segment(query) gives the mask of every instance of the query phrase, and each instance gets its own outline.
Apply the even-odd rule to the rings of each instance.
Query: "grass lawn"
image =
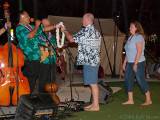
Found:
[[[71,116],[66,118],[66,120],[160,120],[160,82],[151,82],[149,83],[151,91],[153,104],[149,106],[143,107],[139,104],[142,104],[144,101],[144,96],[137,85],[135,85],[134,90],[134,98],[135,104],[133,105],[121,105],[121,103],[127,100],[127,96],[125,93],[123,81],[118,83],[110,83],[110,86],[118,86],[122,87],[122,90],[113,95],[113,101],[108,104],[102,105],[100,107],[100,111],[98,112],[85,112],[87,111],[80,112],[76,112]]]

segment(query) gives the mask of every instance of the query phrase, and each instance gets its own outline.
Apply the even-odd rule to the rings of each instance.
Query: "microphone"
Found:
[[[35,19],[34,18],[30,18],[30,22],[33,23],[35,22]]]

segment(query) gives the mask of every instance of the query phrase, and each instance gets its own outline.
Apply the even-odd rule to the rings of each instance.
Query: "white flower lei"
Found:
[[[56,27],[56,34],[57,46],[58,48],[62,48],[64,44],[65,36],[64,32],[62,32],[62,36],[61,41],[60,43],[60,37],[59,33],[60,29],[59,26],[63,26],[63,22],[60,22],[58,25],[57,29]]]

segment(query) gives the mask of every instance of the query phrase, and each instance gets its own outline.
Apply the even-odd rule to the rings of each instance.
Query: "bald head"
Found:
[[[91,13],[86,13],[85,15],[84,13],[82,24],[83,22],[83,26],[86,26],[94,23],[94,15]]]

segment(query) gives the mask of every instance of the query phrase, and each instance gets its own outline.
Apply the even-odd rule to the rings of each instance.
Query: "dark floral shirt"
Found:
[[[84,28],[84,27],[76,34],[75,34],[73,38],[74,38],[75,42],[78,43],[78,50],[77,61],[77,65],[88,65],[95,66],[99,65],[100,61],[100,51],[101,37],[100,33],[95,29],[94,25],[88,25],[88,26]]]

